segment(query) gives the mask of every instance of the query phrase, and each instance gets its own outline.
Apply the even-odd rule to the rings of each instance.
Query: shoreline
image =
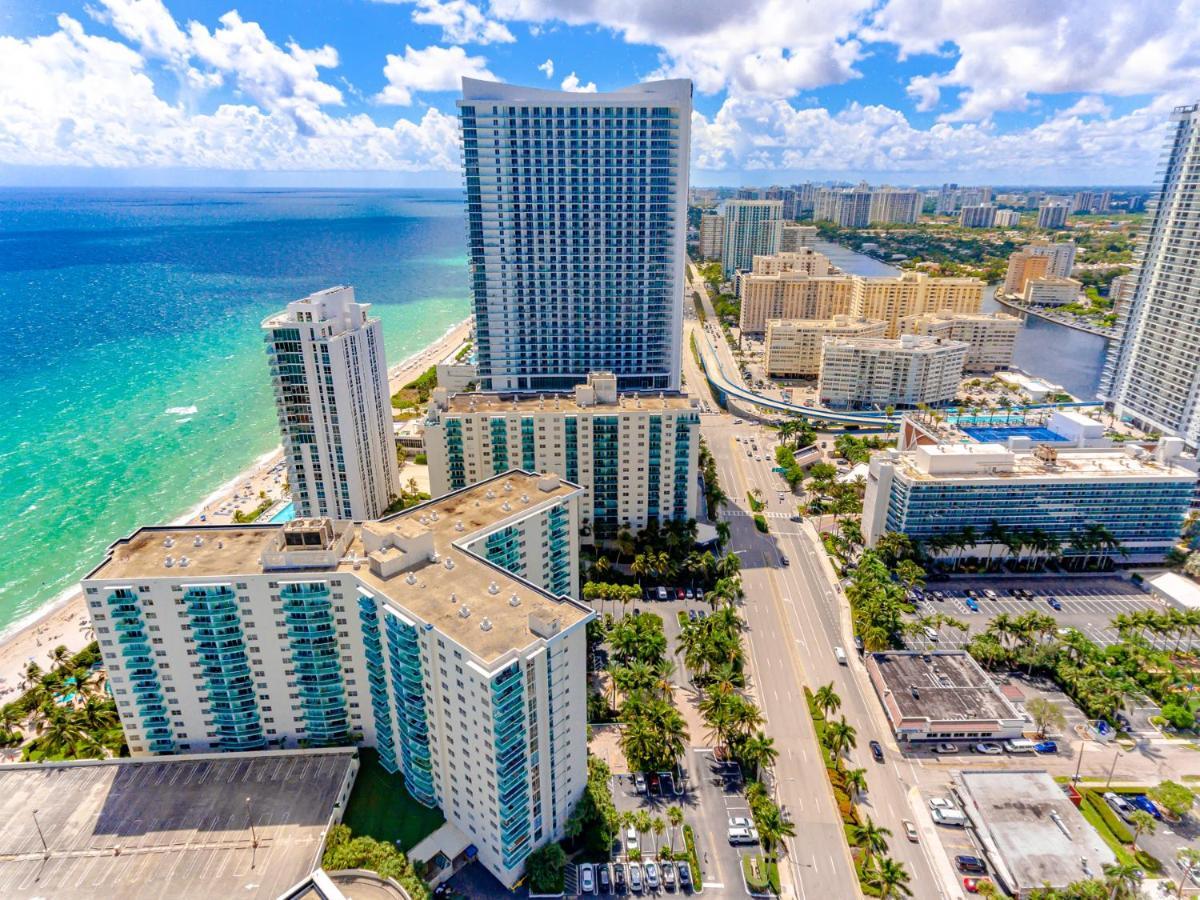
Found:
[[[1066,318],[1053,317],[1044,312],[1028,306],[1017,303],[1003,296],[998,289],[994,295],[995,301],[1007,311],[1034,317],[1050,323],[1059,325],[1109,340],[1114,340],[1117,336],[1113,330],[1104,330],[1099,327],[1077,322],[1070,321]]]
[[[0,634],[0,704],[9,702],[19,694],[18,684],[29,660],[36,662],[45,670],[49,664],[48,654],[56,645],[65,644],[73,653],[85,647],[93,638],[88,634],[90,623],[79,585],[74,583],[36,609],[9,624]],[[259,455],[252,464],[165,524],[175,525],[196,524],[204,524],[225,524],[232,521],[233,511],[248,501],[251,509],[258,505],[259,490],[271,495],[274,487],[282,497],[283,450],[280,445]],[[473,323],[472,315],[448,327],[438,338],[388,368],[389,396],[442,359],[468,336]]]

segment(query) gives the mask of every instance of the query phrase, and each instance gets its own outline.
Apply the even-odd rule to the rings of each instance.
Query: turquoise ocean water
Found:
[[[389,365],[418,350],[470,314],[461,198],[457,191],[345,191],[23,190],[0,190],[0,632],[67,591],[100,558],[106,545],[139,525],[177,518],[278,444],[259,322],[290,300],[335,283],[351,284],[383,322]]]

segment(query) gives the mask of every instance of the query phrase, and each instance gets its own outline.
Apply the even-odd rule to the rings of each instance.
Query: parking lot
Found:
[[[957,629],[942,626],[938,631],[937,646],[944,649],[959,649],[975,634],[984,630],[991,619],[1003,613],[1015,617],[1033,611],[1053,616],[1062,628],[1075,628],[1091,640],[1102,645],[1116,644],[1120,637],[1110,624],[1116,616],[1146,610],[1161,612],[1167,608],[1164,602],[1125,580],[1117,577],[1084,579],[1043,577],[1039,578],[952,580],[931,581],[923,591],[924,599],[917,601],[918,614],[923,616],[941,613],[960,620],[971,627],[967,636]],[[1175,638],[1159,638],[1147,633],[1147,639],[1162,650],[1175,646]],[[1012,596],[1014,588],[1032,592],[1033,600]],[[1053,597],[1061,608],[1056,610],[1049,601]],[[995,599],[986,595],[989,590],[996,594]],[[927,647],[935,642],[925,641]]]

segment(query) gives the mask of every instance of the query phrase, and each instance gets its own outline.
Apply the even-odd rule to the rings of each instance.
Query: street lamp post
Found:
[[[1076,770],[1072,780],[1076,783],[1079,781],[1082,758],[1086,744],[1082,742],[1080,744]]]
[[[1114,757],[1107,778],[1105,787],[1106,789],[1110,786],[1120,752],[1120,748],[1114,748]]]
[[[248,826],[251,834],[252,842],[252,855],[251,870],[255,868],[258,843],[256,832],[254,828],[251,803],[251,799],[248,795],[245,799]]]

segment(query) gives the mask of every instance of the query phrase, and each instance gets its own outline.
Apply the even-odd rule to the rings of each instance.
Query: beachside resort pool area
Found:
[[[287,505],[270,517],[268,521],[272,524],[279,524],[294,520],[296,515],[294,502],[289,502]]]

